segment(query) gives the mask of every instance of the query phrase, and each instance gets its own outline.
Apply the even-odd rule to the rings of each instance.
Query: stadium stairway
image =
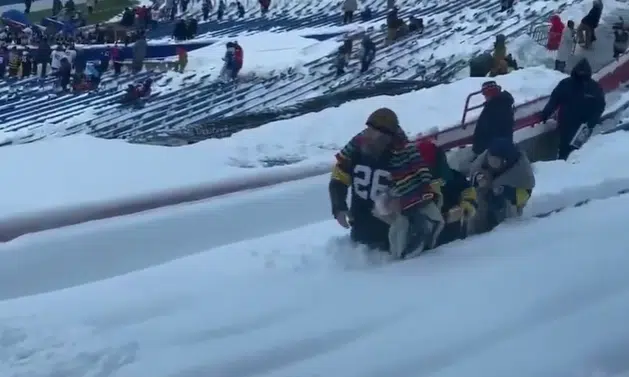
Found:
[[[456,51],[458,46],[467,46],[466,51],[469,56],[470,46],[476,46],[479,52],[489,46],[497,33],[513,36],[526,32],[530,25],[575,2],[570,0],[544,5],[534,1],[521,1],[518,11],[508,16],[499,12],[499,5],[494,3],[482,4],[464,11],[462,7],[471,7],[474,2],[464,0],[456,4],[450,3],[415,14],[428,20],[426,32],[419,38],[412,36],[384,48],[385,31],[377,30],[368,31],[380,48],[372,68],[367,74],[359,76],[352,72],[338,78],[332,68],[332,55],[307,64],[304,70],[277,72],[268,79],[260,78],[236,83],[222,83],[209,76],[199,77],[194,74],[185,74],[181,88],[169,91],[167,82],[158,82],[163,88],[156,88],[152,97],[142,109],[121,108],[116,102],[121,87],[132,79],[126,76],[115,78],[106,76],[102,90],[91,94],[58,96],[32,79],[20,83],[19,91],[0,85],[0,117],[3,121],[1,131],[17,132],[19,137],[12,139],[14,143],[35,141],[52,134],[60,136],[83,132],[106,138],[140,138],[156,131],[172,132],[200,125],[218,119],[239,114],[259,112],[264,109],[288,107],[307,99],[371,82],[395,79],[442,81],[448,80],[465,65],[462,54]],[[350,63],[349,71],[358,71],[358,61]],[[437,59],[435,51],[445,50],[446,54]]]

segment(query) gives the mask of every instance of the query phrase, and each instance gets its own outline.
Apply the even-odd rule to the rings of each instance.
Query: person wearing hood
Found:
[[[570,76],[560,81],[553,90],[547,104],[539,115],[544,124],[557,110],[557,130],[559,138],[558,158],[566,160],[570,153],[577,148],[573,143],[573,139],[583,124],[585,124],[590,134],[594,128],[599,122],[606,105],[604,92],[598,82],[592,79],[592,69],[587,59],[581,59],[573,68]]]
[[[485,103],[476,123],[473,135],[472,150],[475,157],[479,155],[485,151],[495,138],[504,138],[513,141],[513,130],[515,125],[514,102],[514,98],[509,92],[504,90],[494,81],[487,81],[482,84],[481,92],[485,98]]]
[[[488,149],[479,156],[472,164],[470,172],[471,182],[476,189],[477,212],[469,223],[468,234],[477,234],[490,231],[506,219],[519,216],[527,203],[535,186],[535,179],[531,164],[526,155],[511,141],[507,139],[500,138],[493,140]]]
[[[550,26],[548,34],[547,49],[550,51],[554,51],[558,49],[560,45],[562,34],[565,27],[559,15],[555,14],[550,17],[549,23],[550,21]]]
[[[410,142],[400,125],[396,113],[388,108],[380,108],[371,113],[366,122],[366,128],[351,139],[336,155],[336,163],[332,172],[329,188],[332,215],[341,226],[350,230],[350,237],[354,242],[366,245],[371,248],[390,252],[395,258],[402,259],[414,256],[433,246],[443,226],[443,220],[437,204],[440,193],[431,185],[433,178],[429,168],[422,158],[415,142]],[[351,187],[351,206],[347,207],[347,195]]]

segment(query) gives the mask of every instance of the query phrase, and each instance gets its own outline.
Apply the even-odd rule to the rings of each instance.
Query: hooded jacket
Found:
[[[514,111],[513,107],[514,103],[514,99],[510,93],[502,90],[498,86],[498,93],[495,94],[486,101],[477,121],[474,129],[472,146],[473,152],[477,155],[486,150],[493,139],[500,138],[513,139],[513,129],[515,125]]]
[[[555,14],[555,15],[551,16],[549,21],[551,25],[549,29],[548,40],[547,45],[547,49],[553,51],[558,49],[561,41],[561,37],[565,27],[561,20],[559,16]]]
[[[483,152],[472,164],[470,170],[473,178],[479,173],[490,173],[491,189],[497,189],[502,188],[504,197],[513,205],[518,208],[522,208],[528,201],[535,185],[535,179],[531,164],[525,153],[521,152],[516,146],[513,146],[514,151],[507,156],[495,156],[498,157],[504,157],[505,163],[504,168],[499,171],[495,171],[489,168],[487,160],[490,150]]]
[[[599,84],[592,77],[592,70],[590,65],[586,59],[581,59],[574,67],[571,72],[571,76],[560,81],[551,94],[548,102],[542,111],[541,115],[542,121],[546,121],[554,112],[558,110],[557,116],[558,128],[561,135],[568,138],[572,138],[582,123],[586,123],[591,131],[600,120],[605,108],[605,96],[603,91]]]

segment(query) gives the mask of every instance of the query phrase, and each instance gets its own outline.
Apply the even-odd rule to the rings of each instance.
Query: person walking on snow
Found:
[[[570,77],[561,80],[552,92],[547,104],[539,115],[543,124],[557,111],[557,130],[559,137],[558,159],[566,160],[571,152],[579,148],[585,141],[580,138],[575,144],[575,136],[585,133],[586,140],[600,120],[606,105],[604,93],[599,83],[592,78],[592,69],[587,59],[581,59],[572,70]]]

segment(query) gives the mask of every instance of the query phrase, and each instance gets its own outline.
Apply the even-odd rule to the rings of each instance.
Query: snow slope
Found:
[[[439,377],[470,376],[499,377],[623,375],[629,370],[629,329],[626,325],[626,314],[629,309],[629,281],[625,221],[629,196],[623,195],[540,219],[525,220],[501,226],[492,233],[442,247],[436,253],[411,261],[384,266],[361,258],[358,251],[347,248],[338,236],[343,232],[331,221],[232,245],[117,278],[57,292],[0,302],[0,375],[10,377],[42,377],[47,376],[184,377],[201,376],[246,377],[342,376],[346,377],[423,376]],[[127,240],[110,240],[123,249]],[[78,269],[84,267],[72,260],[63,260]]]
[[[0,300],[70,287],[135,271],[212,248],[316,223],[330,219],[329,196],[327,186],[329,176],[320,176],[249,192],[242,192],[194,204],[171,207],[122,218],[92,222],[66,228],[29,235],[0,246]],[[629,188],[629,173],[617,167],[617,162],[629,159],[629,133],[619,132],[611,135],[596,136],[580,151],[576,152],[569,162],[555,161],[534,164],[537,184],[525,213],[525,218],[581,203],[586,199],[607,198]],[[329,226],[324,224],[311,229],[312,233],[302,239],[303,244],[315,241],[327,242],[327,236],[320,237]],[[244,263],[238,253],[230,253],[229,259],[235,264]],[[278,244],[272,253],[284,254],[288,247]],[[291,261],[300,259],[301,245],[290,249],[296,252]],[[262,253],[257,258],[274,264],[272,256]],[[342,228],[329,235],[343,233]],[[256,254],[254,245],[250,250]]]
[[[225,54],[225,44],[230,41],[237,41],[243,47],[244,53],[243,67],[240,72],[240,76],[272,77],[291,68],[298,71],[303,69],[303,64],[316,60],[329,54],[339,47],[340,43],[330,40],[319,42],[312,39],[301,37],[299,33],[291,32],[280,33],[266,32],[261,32],[252,35],[220,39],[215,43],[207,47],[191,51],[188,57],[188,64],[185,70],[185,76],[175,72],[168,72],[158,83],[169,80],[168,89],[173,90],[179,89],[183,85],[182,78],[192,73],[196,73],[200,77],[207,77],[204,79],[217,79],[224,63],[223,58]]]
[[[0,181],[13,183],[0,188],[0,209],[3,214],[57,207],[72,203],[102,200],[201,183],[214,182],[230,177],[259,174],[267,160],[282,159],[308,164],[329,163],[334,153],[355,134],[364,128],[364,123],[369,113],[379,107],[388,106],[397,112],[401,122],[409,134],[427,133],[438,127],[449,127],[460,121],[463,107],[468,94],[478,90],[485,79],[469,78],[460,81],[395,97],[384,96],[350,102],[341,106],[287,120],[267,124],[259,128],[238,133],[229,138],[209,140],[190,146],[172,148],[128,144],[122,141],[95,139],[84,135],[46,140],[31,144],[0,148],[0,157],[3,167],[0,171]],[[564,75],[541,68],[531,68],[496,78],[499,83],[513,94],[518,105],[548,93]],[[23,168],[26,160],[29,168]]]

